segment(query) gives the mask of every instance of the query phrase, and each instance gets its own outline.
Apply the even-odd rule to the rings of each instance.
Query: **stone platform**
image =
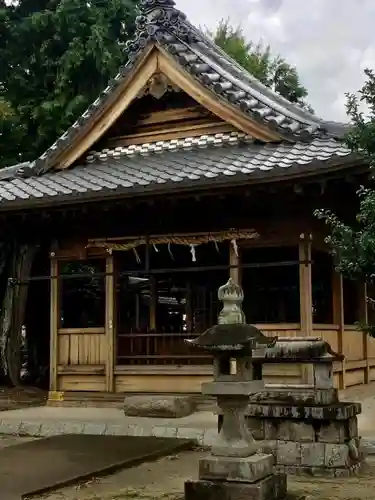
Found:
[[[279,500],[285,499],[287,491],[286,476],[283,474],[273,474],[258,482],[252,483],[232,483],[206,480],[190,481],[185,482],[185,500],[262,500],[266,499]]]
[[[357,403],[338,403],[325,406],[319,405],[291,405],[275,403],[271,404],[250,404],[247,411],[247,423],[262,452],[274,454],[277,471],[289,474],[303,474],[329,476],[348,476],[356,472],[360,467],[364,457],[358,431],[357,416],[361,411],[361,405]]]
[[[217,434],[218,416],[211,411],[198,412],[188,417],[175,419],[134,417],[126,417],[122,410],[114,408],[70,407],[57,407],[41,406],[0,412],[0,435],[14,436],[21,435],[26,436],[45,437],[69,434],[82,435],[153,436],[171,438],[185,438],[194,440],[199,446],[211,446]],[[371,384],[362,402],[363,412],[358,417],[359,436],[362,436],[361,443],[367,454],[375,455],[375,431],[373,424],[375,417],[375,398],[367,395],[375,390],[375,384]],[[362,390],[360,385],[356,391]],[[354,397],[350,393],[350,398]]]

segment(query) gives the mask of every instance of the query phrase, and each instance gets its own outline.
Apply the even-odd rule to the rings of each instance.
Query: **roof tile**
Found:
[[[284,175],[291,171],[300,173],[307,169],[329,166],[333,160],[350,155],[350,151],[339,141],[333,138],[316,138],[309,143],[296,143],[284,142],[276,144],[262,144],[254,142],[240,134],[223,135],[217,145],[216,136],[202,136],[198,138],[189,138],[193,144],[191,151],[186,149],[187,138],[183,143],[174,141],[175,149],[169,150],[167,141],[163,143],[163,150],[159,153],[155,152],[154,144],[144,144],[130,155],[127,148],[91,152],[89,162],[70,169],[47,173],[41,176],[23,178],[15,177],[0,181],[0,208],[18,205],[32,206],[31,202],[55,203],[57,199],[74,202],[79,196],[94,197],[99,193],[104,196],[115,193],[119,194],[139,192],[146,189],[151,192],[157,190],[162,186],[171,188],[179,186],[195,187],[202,185],[212,186],[212,181],[228,178],[251,182],[255,175],[258,181],[264,177]],[[147,157],[141,152],[147,149]],[[112,156],[114,152],[118,153],[117,157]]]

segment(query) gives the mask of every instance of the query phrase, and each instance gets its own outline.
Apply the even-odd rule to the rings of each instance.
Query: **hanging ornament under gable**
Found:
[[[218,243],[215,239],[214,242],[214,243],[217,253],[220,253],[220,251]]]
[[[196,262],[196,245],[191,244],[190,247],[190,252],[192,256],[192,262]]]
[[[171,243],[168,243],[168,251],[173,261],[174,259],[175,261],[174,257],[173,252],[172,254]]]
[[[139,264],[141,263],[141,259],[136,249],[137,248],[133,248],[133,252],[135,256],[137,263]]]

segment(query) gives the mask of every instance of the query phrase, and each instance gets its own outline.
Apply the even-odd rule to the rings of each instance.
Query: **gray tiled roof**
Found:
[[[234,61],[200,31],[191,25],[184,14],[177,10],[173,0],[141,0],[141,14],[137,19],[137,28],[135,38],[126,46],[129,58],[127,63],[111,81],[96,100],[74,124],[37,160],[29,168],[30,174],[48,170],[52,166],[58,152],[65,148],[84,126],[103,106],[112,93],[129,73],[147,46],[152,43],[156,43],[163,47],[184,69],[218,97],[236,106],[250,117],[278,132],[283,138],[297,140],[309,140],[316,136],[329,136],[340,137],[347,129],[346,125],[324,121],[291,103],[262,84]]]
[[[138,150],[131,148],[122,148],[123,150],[108,150],[91,154],[88,159],[91,163],[78,166],[71,169],[46,173],[40,176],[22,177],[14,177],[14,172],[10,172],[9,179],[5,180],[6,168],[0,181],[0,209],[20,207],[31,207],[36,204],[50,205],[60,201],[73,202],[80,198],[89,199],[114,195],[132,195],[149,192],[164,192],[170,189],[208,187],[216,183],[229,185],[244,182],[260,181],[270,177],[284,177],[290,175],[322,170],[336,164],[341,165],[351,153],[343,144],[333,138],[315,138],[309,143],[298,142],[293,144],[289,142],[274,144],[260,144],[241,134],[232,133],[196,138],[190,140],[184,139],[178,147],[161,147],[149,144],[140,146]]]

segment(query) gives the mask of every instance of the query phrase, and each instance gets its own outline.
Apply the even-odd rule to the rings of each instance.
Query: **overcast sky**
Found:
[[[221,19],[229,18],[234,25],[240,24],[249,40],[256,42],[260,40],[270,44],[274,52],[284,57],[297,67],[302,82],[309,91],[308,99],[318,115],[332,120],[347,121],[345,110],[345,93],[358,91],[364,79],[363,71],[366,67],[375,68],[375,0],[175,0],[178,8],[186,13],[193,24],[213,29]]]

